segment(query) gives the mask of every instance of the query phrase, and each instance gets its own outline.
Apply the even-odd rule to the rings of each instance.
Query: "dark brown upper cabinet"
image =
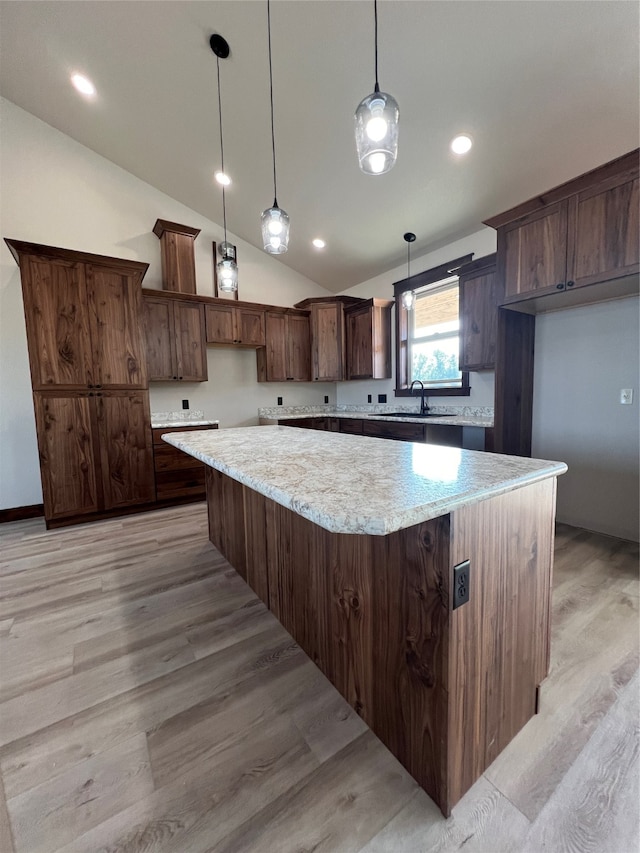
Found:
[[[142,332],[143,301],[140,285],[148,264],[11,240],[5,240],[20,267],[33,391],[56,387],[79,390],[89,388],[146,388],[148,384]]]
[[[392,376],[391,353],[391,309],[394,301],[373,298],[345,309],[347,362],[346,363],[346,378],[350,380],[359,379],[388,379]]]
[[[265,382],[300,381],[311,381],[310,323],[308,312],[296,311],[290,309],[278,310],[266,311],[266,346],[257,350],[257,363],[258,381]]]
[[[462,268],[459,272],[460,353],[460,371],[491,369],[495,367],[497,333],[498,307],[502,302],[504,294],[503,284],[496,271],[496,253],[476,260]]]
[[[531,313],[599,301],[637,292],[637,277],[640,267],[639,222],[639,149],[623,156],[485,222],[497,230],[497,271],[504,284],[503,305]]]
[[[226,300],[223,304],[220,299],[220,304],[207,303],[205,309],[206,331],[206,340],[208,344],[231,345],[253,348],[265,346],[265,309],[256,305],[230,304]]]
[[[150,381],[178,381],[201,382],[207,380],[207,367],[204,305],[198,301],[189,301],[177,299],[160,291],[153,292],[146,290],[144,296],[147,363]]]
[[[341,381],[346,379],[346,334],[345,309],[363,303],[362,299],[343,296],[325,297],[309,298],[297,303],[295,307],[310,311],[312,377],[314,381]]]
[[[194,242],[201,230],[188,226],[159,219],[154,224],[153,232],[160,239],[163,289],[169,291],[192,295],[196,295],[195,251]]]

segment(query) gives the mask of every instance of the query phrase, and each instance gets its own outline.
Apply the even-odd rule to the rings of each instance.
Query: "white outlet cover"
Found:
[[[633,400],[633,389],[621,389],[620,394],[620,404],[627,405],[632,404]]]

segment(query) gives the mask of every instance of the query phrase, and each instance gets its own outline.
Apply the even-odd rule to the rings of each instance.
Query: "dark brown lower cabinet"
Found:
[[[48,526],[71,522],[93,514],[100,514],[151,502],[155,497],[148,395],[147,391],[82,391],[74,392],[45,391],[34,393],[45,519]]]
[[[190,455],[163,441],[162,435],[166,433],[218,429],[217,425],[185,426],[153,429],[153,451],[157,501],[174,503],[201,500],[205,499],[205,465]]]
[[[373,731],[446,815],[536,711],[538,688],[549,669],[550,599],[555,507],[555,479],[540,481],[384,536],[331,533],[214,469],[206,468],[210,539]],[[469,559],[470,600],[453,609],[454,567]]]
[[[279,420],[279,425],[313,429],[322,429],[337,432],[360,435],[364,435],[396,440],[421,442],[462,448],[463,444],[463,428],[455,425],[439,424],[427,424],[408,422],[354,418],[316,417]]]

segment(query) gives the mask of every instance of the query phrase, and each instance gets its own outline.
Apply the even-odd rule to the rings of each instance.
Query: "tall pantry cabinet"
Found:
[[[49,526],[153,501],[155,494],[147,374],[142,335],[142,304],[141,282],[148,264],[16,241],[5,240],[20,267],[41,472],[45,520]]]

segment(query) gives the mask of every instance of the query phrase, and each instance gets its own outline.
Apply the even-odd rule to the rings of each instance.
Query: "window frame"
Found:
[[[469,263],[473,257],[472,253],[394,283],[395,315],[395,397],[406,397],[415,396],[415,393],[410,391],[408,377],[408,312],[402,303],[402,294],[411,290],[417,290],[425,286],[458,274],[459,269]],[[425,389],[425,396],[470,396],[469,371],[462,371],[462,386],[453,387],[431,388]]]

